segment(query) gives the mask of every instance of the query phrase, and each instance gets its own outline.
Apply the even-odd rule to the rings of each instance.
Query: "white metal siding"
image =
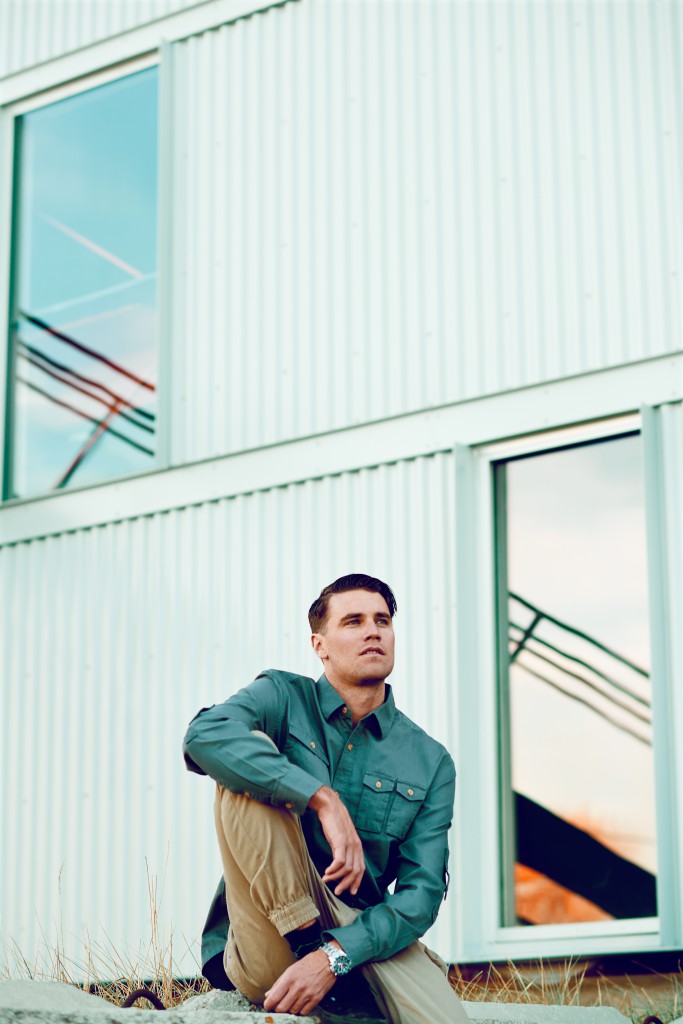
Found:
[[[174,45],[175,98],[173,336],[175,459],[181,462],[644,358],[681,346],[683,95],[680,7],[672,1],[404,0],[398,3],[303,0]]]
[[[0,0],[0,78],[83,47],[186,7],[195,5],[199,0]]]
[[[43,934],[54,943],[57,922],[62,922],[67,955],[82,960],[82,934],[89,932],[91,946],[108,937],[117,949],[142,947],[149,936],[146,864],[163,892],[160,923],[165,934],[173,927],[176,957],[197,938],[220,870],[211,812],[212,783],[184,772],[179,746],[187,723],[198,708],[222,700],[269,665],[319,675],[319,664],[308,647],[307,607],[323,585],[346,571],[368,571],[389,579],[398,594],[398,664],[395,681],[398,705],[442,741],[449,742],[453,673],[453,471],[451,455],[438,455],[21,544],[0,549],[0,647],[5,685],[0,692],[0,772],[2,779],[0,891],[3,939],[13,938],[31,961]],[[444,905],[440,944],[446,951],[453,900]],[[179,967],[192,974],[195,965],[188,959]]]

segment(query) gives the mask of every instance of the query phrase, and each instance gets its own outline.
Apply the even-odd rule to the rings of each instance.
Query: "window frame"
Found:
[[[0,349],[0,507],[48,497],[55,492],[49,490],[21,497],[9,497],[12,472],[14,381],[15,358],[12,327],[16,289],[17,219],[20,168],[18,148],[15,143],[17,136],[17,119],[26,114],[154,67],[159,69],[158,91],[157,134],[159,156],[157,178],[157,291],[159,331],[158,335],[157,450],[153,472],[169,466],[169,429],[170,413],[168,392],[169,358],[167,339],[167,275],[165,271],[170,254],[170,216],[166,208],[171,195],[166,180],[169,162],[166,158],[169,142],[171,110],[167,99],[169,71],[168,50],[163,47],[158,51],[144,54],[20,99],[0,110],[0,155],[0,193],[0,323],[4,324]],[[67,490],[72,492],[134,477],[150,475],[148,470],[105,478],[94,483],[77,484]]]
[[[674,809],[682,800],[671,769],[669,752],[676,738],[674,715],[665,713],[673,698],[666,605],[666,534],[662,527],[663,480],[658,408],[644,407],[637,413],[627,412],[568,426],[559,421],[533,433],[455,447],[456,493],[456,561],[458,565],[458,678],[474,682],[460,685],[453,733],[458,739],[459,795],[456,805],[456,886],[462,895],[457,924],[458,956],[463,962],[630,952],[674,948],[681,943],[680,878]],[[501,774],[506,738],[502,736],[500,706],[499,637],[495,465],[514,456],[531,455],[582,443],[615,438],[636,432],[642,434],[643,448],[653,694],[655,792],[658,860],[657,881],[658,917],[618,921],[526,926],[502,924],[502,851],[505,839],[501,817]]]

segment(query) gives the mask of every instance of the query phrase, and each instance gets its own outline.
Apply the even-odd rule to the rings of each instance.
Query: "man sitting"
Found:
[[[455,771],[449,752],[397,709],[387,678],[394,667],[394,595],[386,583],[361,573],[342,577],[324,589],[308,611],[313,647],[325,670],[319,681],[270,669],[224,703],[201,711],[189,725],[184,747],[187,768],[216,780],[215,817],[225,876],[208,918],[203,945],[204,972],[212,979],[218,957],[231,984],[268,1011],[307,1014],[318,1005],[330,1017],[358,1013],[408,1024],[466,1021],[464,1012],[448,983],[443,962],[418,940],[434,921],[447,888],[447,835],[452,819]]]

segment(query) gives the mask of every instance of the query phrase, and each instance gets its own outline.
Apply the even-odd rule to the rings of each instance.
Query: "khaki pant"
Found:
[[[349,923],[359,912],[346,906],[322,882],[309,855],[298,815],[289,811],[265,805],[217,786],[215,818],[223,865],[230,919],[230,931],[224,957],[225,972],[238,990],[255,1003],[263,1003],[266,992],[294,959],[284,934],[319,917],[323,929]],[[420,942],[415,942],[389,959],[360,967],[386,1017],[395,1024],[464,1024],[468,1020],[446,977],[446,965]]]

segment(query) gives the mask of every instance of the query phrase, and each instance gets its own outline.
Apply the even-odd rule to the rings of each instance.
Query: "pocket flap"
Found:
[[[363,779],[363,785],[377,793],[385,793],[392,792],[396,785],[395,780],[381,773],[366,772]]]
[[[295,722],[290,722],[289,735],[305,747],[327,765],[329,764],[328,757],[322,742],[317,740],[314,736],[311,729],[305,726]]]
[[[397,782],[396,785],[397,792],[407,800],[411,800],[420,801],[424,800],[426,793],[425,789],[413,784],[401,782]]]

